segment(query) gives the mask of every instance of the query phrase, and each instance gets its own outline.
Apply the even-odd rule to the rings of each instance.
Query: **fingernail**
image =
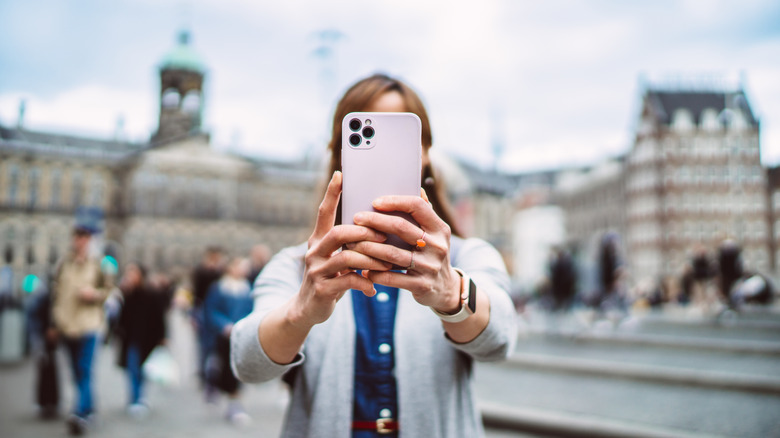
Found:
[[[387,240],[387,236],[383,234],[377,233],[376,240],[379,242],[383,242]]]
[[[373,201],[372,205],[376,207],[381,207],[385,202],[383,198],[378,198]]]
[[[353,220],[356,224],[365,220],[365,215],[362,213],[357,213],[353,216]]]
[[[362,270],[361,274],[364,278],[368,278],[368,276],[369,270]]]
[[[346,243],[346,248],[350,250],[354,249],[356,245],[355,243],[348,243],[347,245]]]

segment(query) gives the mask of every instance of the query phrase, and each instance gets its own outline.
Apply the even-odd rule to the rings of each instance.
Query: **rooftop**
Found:
[[[181,30],[178,36],[178,43],[173,49],[164,56],[159,65],[160,70],[182,70],[191,71],[199,73],[204,73],[206,69],[205,64],[202,58],[193,48],[190,44],[191,37],[188,30]]]

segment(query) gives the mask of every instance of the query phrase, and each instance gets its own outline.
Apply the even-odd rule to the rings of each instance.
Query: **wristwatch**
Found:
[[[440,312],[431,307],[431,309],[443,322],[456,323],[463,321],[475,313],[476,309],[476,286],[469,276],[465,272],[458,268],[452,268],[461,276],[461,307],[459,311],[452,315]]]

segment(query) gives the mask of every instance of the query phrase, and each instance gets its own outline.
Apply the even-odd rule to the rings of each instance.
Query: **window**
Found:
[[[83,177],[82,173],[79,171],[75,171],[72,173],[71,188],[71,205],[73,208],[77,208],[81,206],[82,202],[84,188]]]
[[[12,206],[18,202],[19,185],[21,176],[21,171],[17,165],[12,164],[10,165],[9,174],[8,196],[7,198],[8,204]]]
[[[162,93],[161,101],[163,108],[178,108],[180,103],[181,97],[178,91],[174,88],[168,88]]]
[[[31,209],[35,208],[38,202],[38,195],[40,175],[40,169],[36,167],[32,167],[28,175],[29,192],[28,201],[28,207]]]
[[[689,132],[694,128],[694,124],[692,115],[690,111],[684,108],[680,108],[675,111],[673,115],[672,122],[673,127],[675,131],[682,132]]]
[[[200,110],[201,102],[200,93],[196,91],[189,91],[184,97],[181,102],[181,107],[182,111],[191,114],[198,114]]]
[[[53,210],[59,208],[61,200],[62,171],[59,169],[53,169],[51,175],[51,185],[50,206]]]
[[[89,204],[95,207],[102,207],[103,203],[103,182],[99,176],[100,175],[94,175],[91,179],[90,183],[90,187]]]
[[[718,114],[716,110],[712,108],[707,108],[702,111],[700,125],[703,130],[708,131],[718,131],[721,127],[720,121],[718,119]]]

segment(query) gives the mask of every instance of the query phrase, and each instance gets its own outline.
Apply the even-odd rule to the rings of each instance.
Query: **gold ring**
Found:
[[[424,239],[426,234],[426,233],[424,230],[422,235],[418,240],[417,238],[416,244],[417,248],[422,248],[426,246],[426,243]]]
[[[414,268],[415,266],[414,260],[414,256],[415,252],[414,251],[410,251],[411,256],[409,268],[408,266],[407,270],[410,270]]]

